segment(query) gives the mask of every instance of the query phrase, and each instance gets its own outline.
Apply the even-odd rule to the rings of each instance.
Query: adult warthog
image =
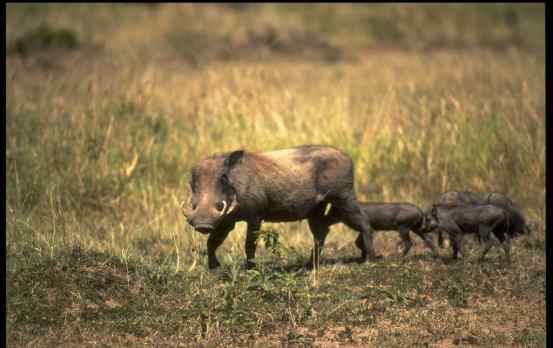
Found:
[[[333,147],[318,145],[306,145],[288,149],[262,153],[253,153],[240,150],[225,154],[212,156],[202,160],[192,169],[190,186],[192,190],[190,210],[183,207],[183,212],[191,226],[200,232],[209,235],[207,243],[209,269],[219,267],[215,252],[238,221],[247,221],[247,231],[245,247],[247,268],[254,266],[257,238],[262,222],[281,222],[307,219],[314,238],[314,245],[309,265],[318,265],[321,251],[332,221],[338,220],[360,233],[362,241],[359,245],[362,252],[361,261],[382,257],[375,254],[373,243],[373,230],[362,214],[354,192],[354,171],[352,159],[347,154]],[[324,214],[328,204],[332,204],[330,210]]]

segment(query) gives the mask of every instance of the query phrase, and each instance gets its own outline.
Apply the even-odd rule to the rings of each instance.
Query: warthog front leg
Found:
[[[398,231],[403,242],[404,248],[403,252],[403,256],[405,256],[408,254],[412,247],[413,243],[410,237],[409,233],[409,229],[405,227],[400,227]]]
[[[453,222],[446,220],[441,222],[440,226],[438,228],[448,234],[449,239],[453,250],[452,259],[457,259],[463,256],[463,233],[459,227]]]
[[[444,231],[440,230],[437,232],[438,244],[440,248],[444,248],[448,245],[446,245],[446,241],[445,237],[446,233]]]
[[[414,231],[424,242],[427,247],[432,250],[432,256],[436,259],[439,255],[437,248],[432,237],[430,233],[425,233],[418,231]]]
[[[248,221],[247,228],[246,240],[245,244],[246,258],[246,269],[250,269],[255,266],[255,262],[253,261],[255,257],[257,242],[261,225],[261,220],[256,220],[254,221]]]
[[[484,250],[480,258],[480,261],[483,261],[486,255],[493,245],[491,238],[491,229],[487,227],[480,225],[478,235],[481,242],[482,243],[484,243]]]
[[[374,231],[371,226],[367,222],[360,233],[362,250],[361,262],[365,262],[371,260],[375,260],[382,259],[382,254],[376,254],[374,247],[374,241],[373,243],[374,237]]]
[[[502,233],[497,232],[499,233],[494,232],[494,233],[500,242],[503,249],[505,253],[506,260],[511,263],[511,238],[508,234]]]
[[[456,260],[457,259],[462,259],[464,255],[463,241],[463,237],[462,233],[454,233],[449,235],[452,243],[452,247],[453,251],[452,255],[452,259]]]
[[[232,225],[222,227],[211,233],[208,238],[207,243],[208,261],[208,265],[209,269],[214,269],[221,266],[216,257],[216,252],[217,248],[221,245],[228,235],[230,231],[234,228],[234,224],[230,224]]]
[[[511,262],[511,237],[508,235],[505,236],[505,240],[503,243],[503,248],[508,262]]]

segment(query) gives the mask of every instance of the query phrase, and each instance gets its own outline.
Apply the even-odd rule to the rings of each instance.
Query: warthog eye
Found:
[[[225,204],[221,201],[220,201],[215,204],[215,206],[216,210],[220,212],[221,211],[225,208]]]
[[[230,182],[228,176],[225,174],[223,174],[220,179],[221,183],[224,185],[230,185]]]

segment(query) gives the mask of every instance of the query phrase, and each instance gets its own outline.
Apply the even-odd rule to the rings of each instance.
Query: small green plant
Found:
[[[289,255],[289,251],[287,247],[279,240],[279,234],[275,230],[271,229],[265,229],[261,231],[260,236],[261,239],[264,243],[266,248],[274,255],[279,258],[284,258]]]

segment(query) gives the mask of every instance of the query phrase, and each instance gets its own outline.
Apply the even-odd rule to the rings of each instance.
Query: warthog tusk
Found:
[[[189,215],[190,211],[190,210],[185,208],[186,201],[183,200],[180,205],[180,208],[182,213],[186,218]]]
[[[227,215],[231,213],[237,206],[237,204],[238,206],[237,201],[235,197],[229,208],[227,212],[226,213]]]
[[[224,200],[222,201],[223,205],[223,208],[220,213],[220,217],[221,216],[224,214],[228,204],[227,204],[226,200]]]
[[[324,216],[328,216],[329,213],[332,207],[332,205],[333,204],[330,203],[326,204],[326,205],[324,213]]]

